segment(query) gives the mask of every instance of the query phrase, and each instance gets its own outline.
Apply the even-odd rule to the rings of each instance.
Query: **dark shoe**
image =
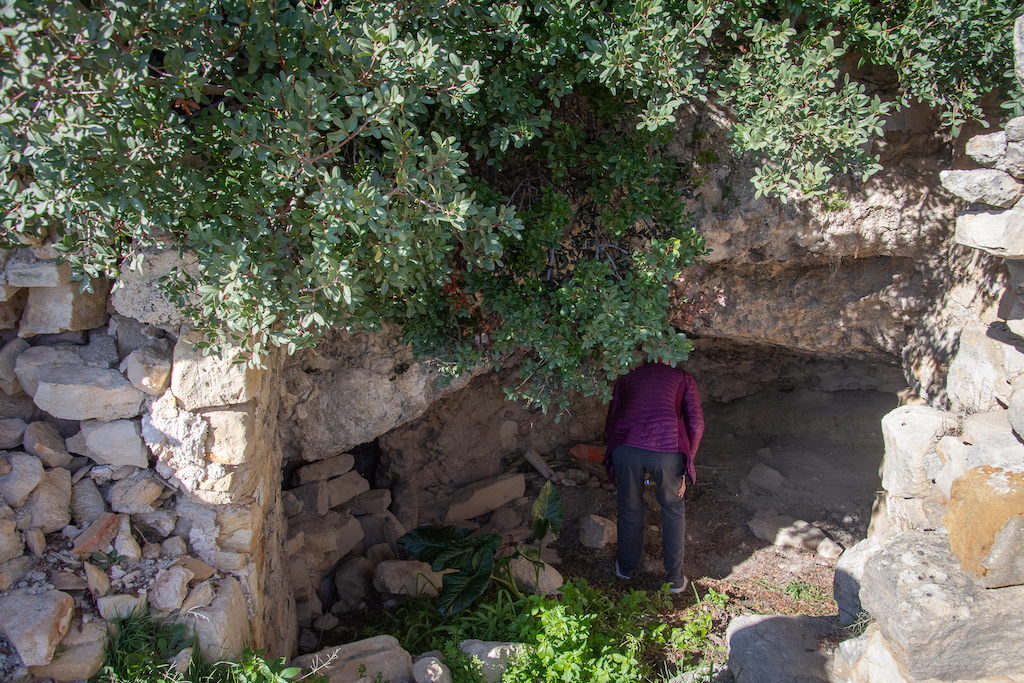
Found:
[[[680,581],[673,582],[669,591],[673,594],[679,594],[683,592],[687,589],[689,583],[688,579],[684,576]]]
[[[626,575],[621,572],[618,563],[616,559],[614,566],[615,575],[620,579],[629,580],[631,579],[631,576]]]

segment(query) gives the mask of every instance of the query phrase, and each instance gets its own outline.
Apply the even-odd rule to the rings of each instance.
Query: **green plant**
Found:
[[[145,266],[149,248],[175,249],[195,259],[166,278],[163,289],[203,333],[202,349],[240,345],[239,359],[260,365],[269,349],[311,347],[331,328],[376,328],[386,321],[398,323],[419,356],[450,376],[479,363],[519,363],[523,377],[508,393],[542,408],[566,408],[572,391],[608,396],[612,379],[644,358],[675,363],[686,359],[692,345],[670,325],[666,284],[705,252],[683,203],[699,180],[682,175],[666,149],[678,117],[712,99],[733,113],[732,150],[757,158],[757,194],[822,193],[837,174],[871,175],[879,166],[869,147],[887,115],[915,100],[937,108],[953,132],[980,113],[986,97],[1002,100],[1012,113],[1023,111],[1011,63],[1012,26],[1020,0],[905,1],[645,0],[426,3],[403,0],[298,3],[287,0],[169,0],[165,2],[0,0],[0,198],[3,238],[9,247],[52,240],[84,287]],[[886,102],[842,71],[851,55],[891,76],[900,91]]]
[[[444,574],[438,597],[438,609],[442,614],[449,615],[464,610],[483,594],[493,579],[517,597],[521,597],[511,572],[510,564],[513,559],[524,558],[542,567],[538,552],[522,546],[509,556],[497,559],[493,556],[503,540],[496,532],[477,536],[469,529],[448,526],[444,527],[426,527],[407,532],[398,542],[416,559],[430,563],[433,571],[455,570]],[[560,496],[552,483],[548,481],[544,484],[533,506],[533,530],[536,538],[540,543],[550,532],[556,539],[563,519]]]
[[[121,555],[115,550],[111,550],[110,553],[104,553],[101,551],[96,551],[92,553],[91,558],[101,569],[106,570],[110,568],[111,566],[119,563],[127,559],[125,556]]]

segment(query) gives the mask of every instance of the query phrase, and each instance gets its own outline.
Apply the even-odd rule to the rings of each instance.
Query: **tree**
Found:
[[[980,114],[981,99],[992,91],[1019,111],[1010,58],[1012,22],[1021,1],[973,0],[953,7],[929,2],[706,0],[535,0],[531,2],[262,0],[1,0],[0,156],[5,170],[3,233],[10,245],[50,235],[87,288],[92,278],[141,267],[142,249],[156,244],[196,253],[199,276],[178,272],[166,282],[166,293],[186,309],[211,348],[230,339],[241,344],[254,364],[274,345],[293,350],[314,344],[328,328],[372,327],[395,320],[419,354],[452,375],[478,362],[520,362],[524,382],[508,391],[546,409],[553,397],[564,409],[569,389],[607,394],[610,380],[644,356],[673,362],[686,358],[691,343],[669,324],[669,282],[704,253],[701,238],[688,224],[683,201],[698,180],[664,153],[680,108],[714,98],[735,112],[734,148],[761,160],[754,182],[760,194],[822,193],[836,174],[871,174],[879,168],[863,144],[880,133],[884,116],[915,98],[939,108],[951,129]],[[893,70],[901,86],[901,100],[883,101],[840,71],[847,54]]]

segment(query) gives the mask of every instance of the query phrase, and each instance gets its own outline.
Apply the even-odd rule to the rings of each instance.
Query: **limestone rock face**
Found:
[[[346,683],[364,678],[373,682],[379,675],[380,680],[409,681],[413,680],[413,667],[410,653],[404,650],[393,636],[383,635],[301,656],[292,661],[290,665],[302,668],[304,674],[323,662],[329,663],[317,672],[328,677],[328,683]]]
[[[34,401],[39,408],[61,419],[78,420],[97,419],[107,421],[135,417],[140,413],[143,396],[135,387],[116,370],[80,366],[65,365],[48,368],[39,375],[38,386],[34,395]]]
[[[150,604],[154,607],[161,610],[174,610],[179,608],[188,594],[188,582],[193,578],[194,574],[184,567],[175,565],[162,570],[157,574],[153,590],[150,595]]]
[[[1013,471],[994,467],[979,467],[971,470],[954,481],[947,514],[944,519],[952,552],[959,560],[964,571],[973,576],[979,585],[989,588],[1024,584],[1024,470]]]
[[[977,586],[950,551],[948,538],[939,532],[908,531],[895,537],[890,544],[873,555],[865,565],[860,595],[864,607],[875,619],[897,658],[915,679],[958,680],[1019,673],[1018,645],[1024,628],[1024,585],[990,590]]]
[[[70,628],[75,603],[71,596],[60,591],[48,590],[31,596],[26,589],[20,589],[0,598],[0,629],[15,648],[26,666],[41,666],[51,662],[58,644]]]
[[[865,565],[868,559],[881,548],[881,542],[875,537],[870,537],[846,549],[837,561],[835,569],[833,590],[841,622],[846,626],[850,626],[858,620],[861,611],[860,588]]]
[[[882,486],[892,495],[907,498],[924,498],[928,492],[930,484],[924,457],[935,448],[940,436],[957,426],[955,417],[927,406],[903,406],[887,414],[882,420],[882,431],[885,444],[885,456],[882,468]]]
[[[144,470],[131,476],[116,482],[111,486],[109,493],[111,507],[115,512],[131,514],[153,512],[153,507],[163,491],[163,484],[148,470]]]

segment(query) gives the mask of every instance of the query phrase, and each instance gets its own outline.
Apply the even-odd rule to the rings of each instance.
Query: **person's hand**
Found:
[[[679,497],[681,498],[684,496],[686,488],[686,477],[684,476],[681,481],[681,484],[678,493]]]

